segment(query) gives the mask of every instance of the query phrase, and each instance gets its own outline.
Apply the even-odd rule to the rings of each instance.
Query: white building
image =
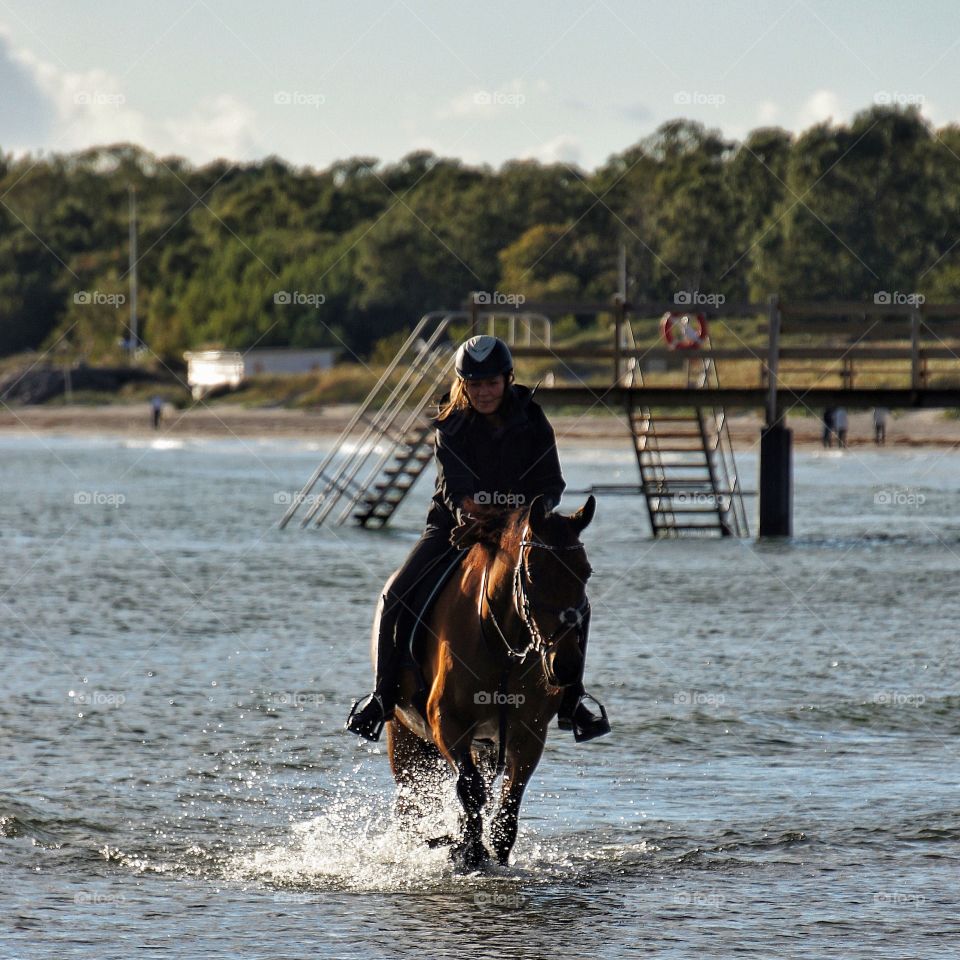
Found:
[[[258,374],[296,374],[328,369],[332,366],[336,357],[336,350],[328,349],[262,348],[244,352],[220,350],[196,351],[185,352],[184,357],[187,362],[187,380],[195,400],[199,399],[215,388],[226,386],[236,389],[246,377]]]

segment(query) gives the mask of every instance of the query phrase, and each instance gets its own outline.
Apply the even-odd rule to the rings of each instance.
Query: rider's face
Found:
[[[503,398],[506,381],[506,377],[501,375],[491,378],[465,381],[466,392],[471,405],[479,414],[488,415],[495,413],[499,407]]]

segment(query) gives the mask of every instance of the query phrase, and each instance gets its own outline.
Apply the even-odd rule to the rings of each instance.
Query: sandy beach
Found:
[[[279,408],[246,408],[229,405],[201,405],[180,411],[168,406],[157,434],[180,437],[309,438],[337,437],[356,409],[351,405],[330,406],[321,410],[295,410]],[[148,404],[89,406],[0,406],[0,435],[26,434],[116,435],[126,437],[154,436]],[[887,442],[889,446],[960,446],[960,419],[949,418],[940,410],[907,411],[888,421]],[[551,415],[560,442],[590,443],[622,440],[627,436],[626,418],[613,414]],[[762,420],[754,414],[731,415],[729,422],[735,445],[749,448],[758,442]],[[797,444],[820,444],[821,425],[814,417],[791,417],[788,421]],[[850,414],[849,446],[873,444],[872,415],[868,412]]]

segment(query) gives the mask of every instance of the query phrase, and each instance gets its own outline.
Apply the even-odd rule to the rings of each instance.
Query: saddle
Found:
[[[444,587],[460,569],[469,551],[465,550],[452,550],[425,573],[416,587],[409,596],[405,606],[397,617],[395,632],[395,645],[400,654],[401,667],[412,669],[417,682],[417,689],[413,705],[426,721],[426,701],[429,691],[422,667],[423,649],[431,610]]]

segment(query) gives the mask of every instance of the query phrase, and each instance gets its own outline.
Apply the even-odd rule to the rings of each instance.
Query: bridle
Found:
[[[546,670],[548,657],[560,639],[560,635],[569,627],[575,627],[580,635],[590,611],[590,605],[586,594],[577,606],[565,608],[558,613],[559,625],[546,639],[532,613],[527,585],[532,580],[526,561],[525,549],[540,548],[556,553],[584,549],[580,541],[569,545],[553,545],[534,539],[524,538],[520,541],[518,558],[514,570],[512,594],[513,605],[527,632],[530,642],[521,650],[516,649],[507,638],[498,621],[487,593],[488,566],[484,566],[478,611],[483,625],[483,604],[485,599],[490,617],[510,657],[522,663],[532,651],[540,655]]]

